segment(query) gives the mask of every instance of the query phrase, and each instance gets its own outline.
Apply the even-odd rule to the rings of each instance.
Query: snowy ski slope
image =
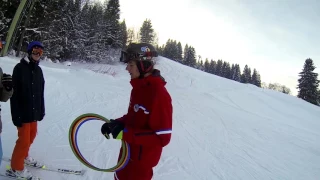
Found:
[[[160,57],[156,67],[160,69],[167,82],[167,87],[173,99],[174,115],[173,134],[171,143],[165,148],[161,161],[154,171],[154,180],[320,180],[320,108],[295,97],[270,90],[258,88],[252,85],[242,84],[190,68],[164,58]],[[113,180],[113,174],[99,172],[88,169],[78,161],[73,154],[69,145],[68,135],[69,127],[73,120],[81,114],[91,112],[100,114],[108,118],[115,118],[123,115],[127,109],[131,87],[129,83],[129,77],[124,65],[105,65],[73,64],[69,66],[47,62],[41,62],[46,82],[46,117],[38,126],[38,135],[30,150],[31,156],[48,164],[68,168],[87,169],[86,174],[82,177],[51,172],[29,168],[34,174],[46,180]],[[82,152],[89,161],[100,168],[108,168],[116,164],[120,142],[115,140],[106,140],[100,133],[101,121],[94,121],[83,125],[79,133],[79,145]],[[10,157],[17,137],[17,132],[11,121],[9,103],[2,103],[2,110],[3,130],[2,137],[4,156]],[[19,59],[8,57],[1,57],[0,65],[5,72],[12,73],[12,69]],[[7,162],[3,162],[0,171],[4,172]]]

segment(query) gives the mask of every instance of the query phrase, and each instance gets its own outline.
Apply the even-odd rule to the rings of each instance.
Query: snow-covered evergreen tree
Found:
[[[8,32],[9,28],[14,16],[17,9],[19,5],[20,1],[15,1],[9,0],[3,1],[5,0],[0,0],[0,40],[5,40],[7,32]]]
[[[124,19],[120,24],[120,32],[121,44],[121,48],[124,49],[126,48],[128,38],[127,29],[126,23]]]
[[[298,97],[306,101],[316,105],[320,105],[318,103],[318,97],[319,99],[318,92],[319,82],[317,73],[313,72],[314,71],[316,67],[314,66],[313,61],[311,58],[309,58],[305,60],[304,66],[302,72],[299,73],[300,78],[298,80],[298,85],[297,90],[298,88],[298,93],[297,97]]]
[[[253,72],[251,80],[251,83],[257,86],[257,87],[261,87],[261,81],[260,74],[256,71],[258,70],[254,69]]]
[[[234,80],[238,82],[241,82],[241,73],[240,66],[241,65],[237,64],[235,66],[235,75]]]
[[[195,49],[191,46],[186,45],[184,55],[185,53],[184,60],[185,65],[195,68],[196,66],[196,54]]]
[[[109,45],[114,48],[119,48],[123,47],[123,40],[121,36],[122,34],[121,33],[119,20],[120,18],[120,7],[119,0],[109,0],[105,12],[104,21],[105,19],[107,26],[106,24],[107,40],[107,45]]]
[[[252,82],[251,79],[251,69],[247,66],[249,65],[245,65],[243,72],[241,76],[241,82],[244,83],[251,83]]]
[[[317,100],[318,99],[318,101],[317,101],[319,105],[320,103],[320,89],[318,87],[318,94],[317,92],[318,96]]]
[[[177,47],[177,58],[178,62],[182,63],[181,62],[182,60],[182,56],[183,52],[181,42],[178,42]]]
[[[222,68],[222,72],[221,77],[226,77],[224,78],[232,79],[230,78],[231,76],[231,70],[230,63],[229,63],[225,61],[223,61]]]
[[[127,44],[134,43],[132,42],[138,43],[139,41],[138,33],[136,32],[134,28],[128,28],[127,31]]]
[[[217,62],[215,69],[215,75],[217,75],[223,77],[223,62],[220,58]]]
[[[154,34],[154,30],[152,26],[151,20],[150,19],[146,19],[143,23],[139,33],[140,33],[140,42],[150,43],[152,44],[154,40],[155,35]]]
[[[164,48],[163,52],[163,56],[167,58],[171,59],[175,61],[177,61],[177,56],[176,58],[177,50],[176,41],[172,40],[173,39],[168,39]]]
[[[208,72],[212,74],[216,74],[217,64],[217,62],[213,60],[211,60],[210,63],[209,67],[209,71]]]
[[[210,73],[210,64],[208,59],[207,57],[204,63],[204,71]]]

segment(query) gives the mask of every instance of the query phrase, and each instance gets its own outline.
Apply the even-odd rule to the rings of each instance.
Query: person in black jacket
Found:
[[[18,138],[12,154],[11,163],[11,169],[5,171],[7,175],[18,178],[28,178],[37,179],[24,167],[24,163],[31,164],[37,166],[41,166],[41,164],[31,157],[29,155],[29,149],[35,138],[37,133],[37,122],[43,120],[45,113],[44,92],[45,82],[42,70],[39,64],[40,58],[43,53],[43,46],[41,42],[33,41],[27,47],[28,56],[23,58],[14,68],[12,76],[13,88],[13,94],[10,100],[12,121],[18,130]]]
[[[12,76],[8,74],[4,73],[3,72],[2,68],[0,66],[0,102],[7,102],[11,97],[13,92],[12,85]],[[2,131],[2,127],[1,112],[2,112],[1,105],[0,106],[0,167],[1,165],[1,160],[3,155],[2,146],[1,135]]]

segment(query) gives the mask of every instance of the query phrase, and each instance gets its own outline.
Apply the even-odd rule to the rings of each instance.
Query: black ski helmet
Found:
[[[136,61],[140,74],[143,75],[151,70],[154,64],[153,59],[153,57],[157,57],[159,55],[154,47],[154,46],[148,43],[130,43],[125,51],[121,51],[121,55],[120,60],[122,62],[127,63],[132,60]]]

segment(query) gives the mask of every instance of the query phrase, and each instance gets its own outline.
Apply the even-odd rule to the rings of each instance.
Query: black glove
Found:
[[[111,131],[109,127],[109,123],[104,123],[101,128],[101,133],[108,139],[110,139],[109,133],[110,135]]]
[[[1,82],[4,87],[7,91],[11,91],[13,86],[12,80],[12,76],[8,74],[3,73],[5,74],[3,74],[2,82]]]
[[[117,124],[112,130],[111,128],[111,133],[113,137],[113,139],[120,139],[120,140],[122,139],[122,135],[124,128],[124,124],[121,123]],[[118,138],[119,133],[121,133],[121,134]]]
[[[110,139],[110,138],[109,134],[112,133],[113,130],[116,126],[117,128],[117,125],[121,124],[121,125],[123,124],[119,121],[111,119],[110,122],[107,122],[102,125],[101,129],[101,133],[108,139]]]

